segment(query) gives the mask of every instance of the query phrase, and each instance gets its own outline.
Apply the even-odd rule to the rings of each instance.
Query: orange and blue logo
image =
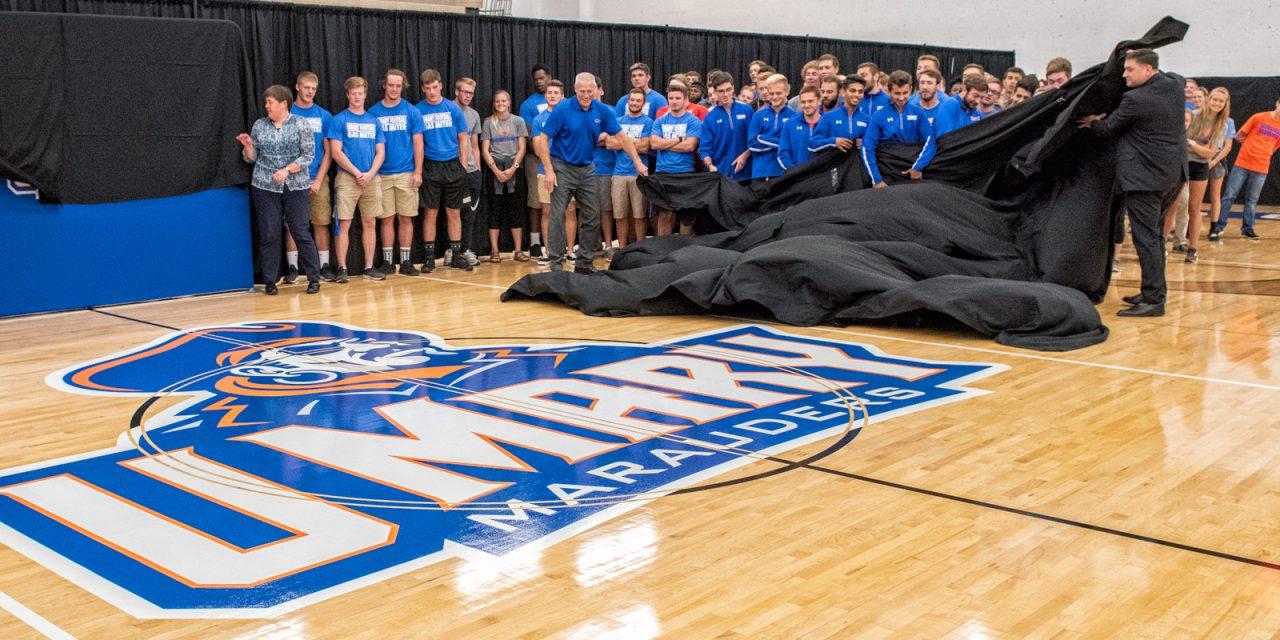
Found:
[[[500,555],[555,542],[671,492],[712,489],[711,479],[738,467],[776,469],[776,455],[823,438],[847,444],[867,420],[880,420],[981,394],[965,385],[1003,369],[998,365],[929,361],[888,356],[869,346],[800,336],[759,326],[738,326],[653,344],[597,343],[508,344],[455,349],[433,334],[358,328],[334,323],[285,321],[234,324],[175,332],[146,345],[50,374],[48,384],[70,393],[137,398],[139,404],[114,447],[0,472],[0,540],[136,617],[269,617],[451,557]]]

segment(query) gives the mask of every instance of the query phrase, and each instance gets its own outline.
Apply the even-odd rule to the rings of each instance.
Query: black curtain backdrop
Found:
[[[447,88],[457,78],[468,75],[479,82],[475,108],[486,115],[493,90],[500,88],[514,92],[518,104],[530,91],[528,72],[533,63],[546,63],[557,76],[569,82],[577,71],[593,71],[605,80],[607,95],[614,100],[630,87],[627,68],[635,61],[649,62],[657,80],[689,70],[725,69],[741,81],[751,60],[761,58],[789,77],[797,87],[799,71],[805,62],[829,51],[840,58],[843,72],[850,73],[858,63],[871,60],[887,70],[914,70],[915,57],[926,52],[940,57],[946,77],[956,75],[966,63],[976,62],[998,74],[1013,63],[1013,52],[714,31],[661,27],[551,21],[474,15],[403,12],[229,0],[0,0],[0,10],[33,11],[230,20],[241,27],[248,49],[254,96],[273,83],[292,87],[294,77],[303,70],[314,70],[322,80],[317,102],[336,112],[343,106],[342,80],[359,74],[373,81],[391,66],[406,70],[414,81],[413,100],[418,102],[416,76],[424,68],[436,68],[445,76]]]
[[[1238,128],[1243,126],[1250,117],[1256,113],[1274,111],[1276,107],[1276,101],[1280,99],[1280,77],[1201,77],[1196,79],[1200,85],[1210,90],[1219,87],[1224,87],[1231,93],[1231,115]],[[1276,154],[1273,158],[1271,170],[1260,198],[1261,204],[1280,205],[1280,154]],[[1226,162],[1233,164],[1240,145],[1236,144]],[[1233,209],[1238,209],[1243,206],[1243,201],[1238,199]]]

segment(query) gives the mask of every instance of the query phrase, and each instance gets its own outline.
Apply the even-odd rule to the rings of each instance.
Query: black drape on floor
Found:
[[[246,91],[244,49],[238,28],[230,22],[206,20],[159,20],[143,18],[31,13],[0,13],[0,153],[0,174],[33,184],[45,200],[69,203],[95,203],[177,195],[245,183],[250,175],[231,132],[244,131],[257,102]]]
[[[1094,306],[1109,286],[1115,161],[1114,142],[1077,127],[1083,115],[1114,112],[1126,88],[1121,75],[1125,50],[1161,46],[1182,40],[1188,25],[1167,17],[1140,39],[1118,43],[1105,63],[1085,70],[1062,88],[1039,95],[1023,105],[944,136],[921,184],[900,177],[920,152],[920,145],[886,145],[880,148],[879,169],[897,185],[871,190],[860,164],[850,153],[825,153],[760,188],[743,188],[715,173],[641,178],[641,187],[657,202],[674,209],[699,210],[728,231],[702,236],[668,236],[642,240],[617,253],[608,271],[590,275],[561,272],[528,274],[503,293],[503,300],[553,299],[592,315],[728,314],[752,317],[763,314],[796,325],[860,323],[908,319],[937,327],[957,323],[1009,345],[1052,352],[1086,347],[1104,341],[1109,334]]]

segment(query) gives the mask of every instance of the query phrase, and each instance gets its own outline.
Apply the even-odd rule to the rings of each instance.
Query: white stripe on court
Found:
[[[7,611],[28,625],[47,638],[54,640],[76,640],[73,636],[29,609],[7,594],[0,592],[0,607]]]

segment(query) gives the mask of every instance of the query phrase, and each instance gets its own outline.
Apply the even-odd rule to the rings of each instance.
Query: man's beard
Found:
[[[831,110],[835,108],[839,100],[833,98],[829,101],[823,99],[822,106],[823,110],[827,111]]]

